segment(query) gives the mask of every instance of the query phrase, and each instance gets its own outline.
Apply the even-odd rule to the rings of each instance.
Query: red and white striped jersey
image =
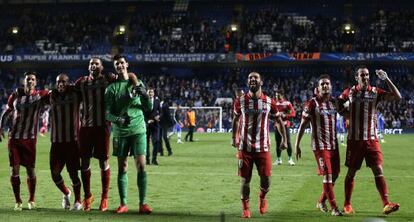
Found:
[[[45,98],[49,92],[45,90],[34,90],[32,94],[30,95],[25,94],[23,89],[18,89],[9,96],[7,105],[7,109],[11,110],[12,121],[12,125],[9,132],[9,139],[37,139],[38,122],[40,114],[41,109],[45,103]]]
[[[105,117],[104,98],[105,90],[111,81],[110,79],[103,75],[96,78],[91,77],[93,76],[85,76],[78,79],[75,84],[76,88],[80,89],[81,95],[81,119],[81,127],[88,127],[103,126],[107,123]]]
[[[60,143],[65,142],[78,141],[79,119],[80,93],[71,88],[66,91],[67,92],[60,93],[56,90],[53,90],[49,97],[48,103],[49,102],[51,106],[50,112],[51,114],[51,141]]]
[[[311,139],[312,150],[333,150],[338,149],[338,145],[336,133],[336,117],[337,111],[335,106],[335,102],[333,98],[326,102],[319,97],[314,97],[306,102],[302,114],[302,118],[311,120],[311,130],[312,134]]]
[[[357,85],[351,88],[347,89],[341,94],[339,98],[345,101],[349,100],[350,117],[348,139],[351,140],[377,140],[377,106],[379,102],[383,100],[386,93],[384,90],[379,88],[370,86],[365,90],[361,90],[360,87]]]
[[[286,116],[283,118],[282,119],[285,125],[285,126],[290,127],[291,125],[290,118],[294,118],[296,115],[296,114],[295,110],[291,102],[284,99],[280,99],[282,100],[276,100],[276,105],[279,111],[284,113]]]
[[[269,130],[269,116],[274,115],[278,112],[276,105],[276,101],[262,93],[261,97],[257,99],[251,98],[250,94],[246,92],[246,94],[236,99],[234,107],[234,115],[240,116],[240,122],[241,126],[239,129],[240,139],[239,150],[242,150],[250,152],[268,152],[270,147]]]

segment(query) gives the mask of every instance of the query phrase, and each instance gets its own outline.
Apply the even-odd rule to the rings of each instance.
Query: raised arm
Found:
[[[390,91],[391,92],[385,93],[384,92],[383,100],[388,101],[397,101],[401,99],[402,99],[401,93],[400,93],[398,89],[394,84],[389,78],[387,74],[384,70],[380,69],[381,70],[376,70],[376,73],[379,78],[384,81],[385,81]]]

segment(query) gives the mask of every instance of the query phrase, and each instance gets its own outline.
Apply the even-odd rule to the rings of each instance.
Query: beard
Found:
[[[251,85],[249,86],[249,90],[254,93],[255,93],[259,90],[260,86],[256,84],[257,85]]]

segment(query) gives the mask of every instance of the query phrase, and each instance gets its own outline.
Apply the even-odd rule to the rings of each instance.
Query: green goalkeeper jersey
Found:
[[[127,80],[121,80],[119,79],[112,83],[106,88],[105,97],[105,111],[106,119],[112,122],[112,132],[114,137],[125,137],[137,134],[146,133],[146,125],[144,117],[144,112],[150,110],[152,105],[150,100],[146,98],[142,98],[139,96],[131,97],[130,95],[133,86],[131,81]],[[129,124],[121,125],[118,123],[121,118],[129,119],[130,120]]]

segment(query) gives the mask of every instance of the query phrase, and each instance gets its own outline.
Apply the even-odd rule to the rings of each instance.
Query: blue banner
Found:
[[[232,54],[206,53],[194,53],[180,54],[176,53],[164,54],[126,54],[129,62],[150,63],[207,63],[228,62],[232,63],[243,62],[284,62],[307,61],[393,61],[414,61],[414,53],[321,53],[317,52],[315,53],[250,53],[244,54],[240,53]],[[78,62],[87,61],[94,57],[100,58],[105,62],[109,62],[113,59],[111,54],[80,54],[58,55],[0,55],[0,63],[9,63],[14,62],[18,63],[27,62]]]
[[[195,53],[193,54],[126,54],[126,56],[130,62],[155,63],[190,63],[221,62],[225,60],[226,56],[225,54],[209,53]],[[108,62],[112,61],[112,55],[108,54],[69,54],[65,55],[0,55],[0,63],[15,62],[58,62],[87,61],[94,57],[100,58],[104,61]]]

